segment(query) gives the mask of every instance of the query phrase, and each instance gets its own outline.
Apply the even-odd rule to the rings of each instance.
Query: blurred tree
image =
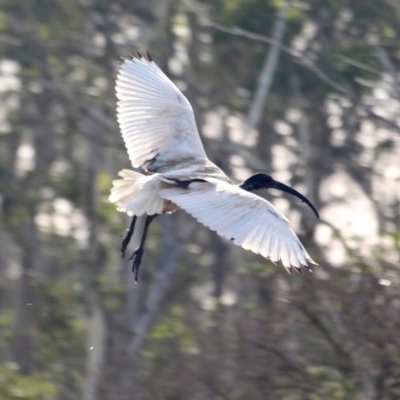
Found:
[[[113,400],[134,399],[394,399],[400,397],[399,293],[400,205],[399,193],[400,115],[399,47],[400,5],[390,0],[377,2],[316,0],[297,2],[254,0],[105,1],[99,0],[2,0],[0,14],[0,383],[1,398]],[[114,80],[119,56],[148,48],[159,66],[175,81],[192,103],[208,155],[239,182],[251,171],[263,170],[305,192],[320,209],[323,219],[317,222],[294,199],[266,194],[291,220],[312,254],[321,264],[312,276],[290,277],[268,262],[229,244],[182,213],[161,217],[152,225],[139,286],[135,286],[127,263],[119,261],[118,244],[128,221],[107,202],[108,192],[118,170],[129,165],[115,119]]]

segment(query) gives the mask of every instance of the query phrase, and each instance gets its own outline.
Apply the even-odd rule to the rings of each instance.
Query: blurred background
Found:
[[[204,400],[277,399],[294,400],[351,399],[400,399],[400,78],[400,3],[396,0],[308,0],[287,2],[276,0],[1,0],[0,20],[0,398],[7,400],[128,400],[133,399]],[[134,282],[129,263],[120,259],[119,246],[130,220],[107,201],[112,182],[120,169],[130,167],[116,121],[114,84],[120,56],[146,50],[191,101],[208,156],[238,183],[253,172],[264,171],[308,196],[321,212],[320,221],[298,199],[274,190],[261,193],[291,220],[293,227],[318,265],[314,273],[290,276],[281,268],[224,240],[182,212],[157,218],[150,228],[138,286]]]

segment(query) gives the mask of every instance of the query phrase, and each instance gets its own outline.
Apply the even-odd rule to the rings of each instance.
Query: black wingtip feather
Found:
[[[289,274],[290,276],[292,273],[292,266],[286,267],[288,266],[284,266],[284,267]]]
[[[119,68],[121,69],[122,65],[127,61],[126,58],[122,57],[120,57],[120,61],[118,63]]]
[[[121,60],[119,63],[119,65],[121,65],[128,60],[132,61],[136,58],[140,60],[140,59],[144,58],[150,62],[154,61],[153,60],[149,52],[146,50],[144,55],[143,55],[138,51],[136,51],[136,57],[131,54],[128,55],[127,58],[121,57],[120,56]]]

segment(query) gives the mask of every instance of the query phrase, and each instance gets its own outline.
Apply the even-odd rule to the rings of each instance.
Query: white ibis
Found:
[[[142,169],[144,174],[129,170],[119,171],[120,179],[114,181],[109,200],[117,205],[118,210],[132,216],[132,222],[122,242],[121,251],[123,257],[127,246],[133,235],[135,250],[131,257],[133,261],[132,269],[136,282],[149,224],[156,215],[183,209],[207,227],[246,249],[261,255],[275,263],[281,262],[290,274],[293,269],[300,272],[302,266],[311,271],[309,264],[315,264],[289,225],[288,221],[270,202],[250,192],[265,188],[274,188],[294,195],[310,206],[318,218],[318,212],[308,199],[290,187],[274,180],[271,176],[258,172],[238,186],[234,185],[221,169],[208,159],[198,133],[192,108],[189,102],[176,86],[159,68],[147,52],[145,56],[130,57],[121,62],[116,84],[117,104],[117,117],[129,157],[133,167]]]

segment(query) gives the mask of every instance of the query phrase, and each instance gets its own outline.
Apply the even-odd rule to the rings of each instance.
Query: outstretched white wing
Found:
[[[143,57],[130,60],[123,60],[118,75],[116,85],[116,93],[119,100],[117,110],[117,117],[125,144],[133,167],[142,167],[153,171],[159,168],[167,167],[173,162],[175,170],[181,160],[186,162],[194,157],[207,158],[198,133],[191,104],[169,78],[164,74],[154,62]]]
[[[204,225],[233,241],[237,245],[241,246],[275,262],[281,261],[285,268],[290,272],[292,267],[300,270],[302,265],[309,269],[308,263],[315,264],[306,251],[296,235],[290,227],[287,219],[270,203],[262,198],[241,189],[228,183],[214,179],[207,179],[208,182],[192,182],[187,189],[171,188],[161,190],[160,194],[162,198],[169,200],[176,204],[189,213]]]

